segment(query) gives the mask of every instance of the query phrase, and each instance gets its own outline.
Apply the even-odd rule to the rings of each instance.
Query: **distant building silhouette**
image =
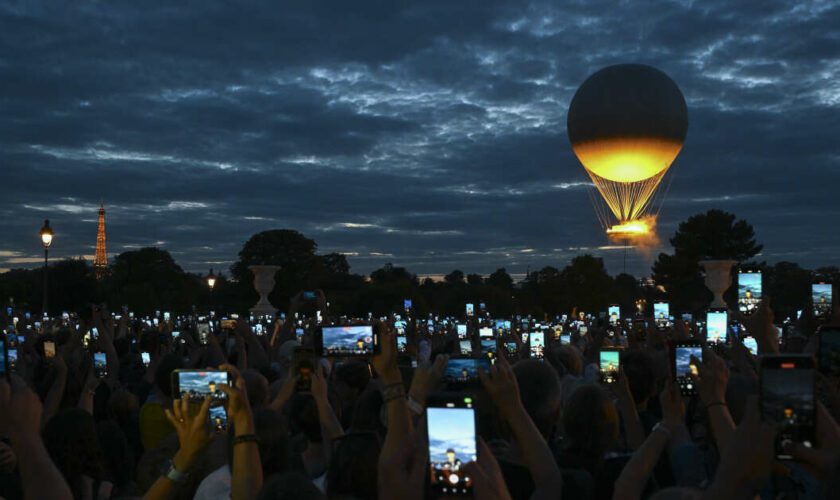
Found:
[[[105,210],[103,205],[101,205],[99,210],[98,225],[95,254],[94,267],[95,274],[97,279],[103,278],[107,273],[108,265],[106,247],[105,214]]]

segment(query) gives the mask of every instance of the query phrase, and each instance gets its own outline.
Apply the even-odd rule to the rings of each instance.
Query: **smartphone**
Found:
[[[456,332],[459,339],[462,339],[467,338],[467,325],[465,324],[456,324]]]
[[[482,338],[493,338],[493,328],[489,327],[482,327],[480,328],[479,329],[479,337]]]
[[[233,319],[222,319],[220,322],[220,328],[222,329],[231,330],[235,330],[237,326],[237,320]]]
[[[619,323],[620,317],[620,305],[612,305],[608,307],[608,313],[609,321],[611,325],[615,325]]]
[[[107,361],[106,353],[99,351],[93,353],[94,374],[97,378],[101,379],[105,378],[108,374]]]
[[[819,369],[825,376],[836,376],[840,375],[840,327],[836,326],[821,326],[818,331],[819,340],[818,351]]]
[[[703,350],[701,342],[676,342],[672,350],[672,374],[683,396],[692,396],[697,394],[697,390],[694,378],[698,373],[698,368],[691,360],[692,356],[700,362],[703,360]]]
[[[545,337],[544,332],[531,332],[529,339],[529,345],[530,357],[536,359],[544,359],[545,341]]]
[[[296,340],[300,342],[302,341],[302,337],[304,336],[305,332],[304,328],[296,328],[295,332]]]
[[[709,344],[723,344],[727,343],[728,337],[728,313],[726,309],[708,309],[706,317],[706,342]]]
[[[397,338],[397,349],[398,353],[405,354],[407,351],[407,337],[404,335],[398,335]]]
[[[255,323],[253,330],[255,334],[255,335],[262,336],[264,333],[264,328],[263,324],[259,323],[257,323],[256,325]]]
[[[780,355],[761,357],[760,382],[760,391],[762,418],[779,426],[775,447],[777,458],[784,460],[793,458],[783,449],[786,443],[800,443],[807,447],[812,447],[815,439],[815,387],[816,373],[814,359],[809,356],[795,355]]]
[[[492,365],[489,358],[484,357],[482,358],[455,358],[448,361],[443,378],[446,383],[453,385],[467,385],[479,382],[478,370],[482,369],[487,373]]]
[[[757,342],[755,338],[751,336],[744,336],[742,339],[742,343],[749,351],[753,356],[758,356],[758,349]]]
[[[738,306],[741,313],[745,315],[749,315],[756,311],[761,300],[762,296],[762,275],[760,271],[741,270],[738,274]]]
[[[815,317],[821,319],[827,318],[831,315],[832,307],[832,283],[820,282],[812,284],[812,300]]]
[[[469,317],[473,316],[474,314],[474,304],[470,303],[467,303],[466,306],[466,316]]]
[[[5,377],[8,381],[10,372],[9,368],[8,355],[8,351],[5,338],[1,336],[0,337],[0,356],[0,376]]]
[[[412,308],[412,300],[410,299],[404,299],[404,309],[406,312],[410,312]]]
[[[461,356],[467,357],[471,357],[473,352],[472,345],[472,340],[459,340],[459,351]]]
[[[169,312],[165,312],[164,311],[163,316],[164,321],[170,321],[170,317],[171,317]]]
[[[152,323],[155,327],[159,326],[159,319],[156,317],[152,319]]]
[[[150,353],[145,351],[141,352],[141,360],[144,367],[148,367],[150,363]]]
[[[571,335],[569,334],[561,334],[560,337],[560,341],[561,345],[567,345],[571,344]]]
[[[340,326],[322,327],[316,342],[319,349],[317,353],[321,356],[343,357],[364,356],[370,356],[379,352],[377,336],[373,331],[373,327],[369,325],[354,325],[352,326]]]
[[[617,382],[620,366],[620,350],[616,349],[602,348],[599,354],[600,378],[601,382],[605,384],[613,384]]]
[[[297,376],[295,388],[297,392],[311,392],[311,382],[312,374],[316,367],[316,361],[314,349],[305,347],[295,347],[293,354],[293,360],[294,372]]]
[[[311,301],[312,300],[316,300],[317,298],[316,293],[313,291],[304,291],[303,294],[303,299]]]
[[[434,497],[445,496],[472,496],[473,478],[464,473],[465,464],[478,460],[477,452],[476,420],[472,396],[467,394],[430,395],[427,402],[426,417],[427,424],[430,487]]]
[[[480,342],[481,355],[486,357],[492,360],[496,358],[497,352],[497,345],[495,339],[481,339]]]
[[[209,323],[197,323],[197,329],[199,340],[200,345],[207,346],[209,342],[210,328]]]
[[[45,341],[43,345],[44,347],[44,351],[45,359],[50,360],[55,357],[56,352],[55,347],[55,341]]]
[[[180,336],[180,332],[178,331],[172,331],[171,333],[171,337],[174,339],[178,339]]]
[[[504,342],[505,353],[506,352],[508,356],[513,357],[517,356],[519,351],[519,345],[514,341],[508,341],[510,340]]]
[[[18,359],[18,349],[7,344],[6,350],[7,358],[7,370],[10,372],[15,372]]]
[[[172,372],[172,395],[181,398],[187,397],[191,400],[201,401],[209,395],[216,399],[226,399],[226,394],[218,387],[222,384],[229,384],[231,380],[229,372],[220,370],[203,370],[179,369]]]
[[[670,315],[669,308],[669,303],[660,301],[654,303],[654,320],[656,328],[662,330],[668,328],[669,324],[669,319]]]
[[[228,418],[224,405],[218,405],[216,406],[210,406],[208,414],[210,424],[216,432],[224,432],[228,427]]]

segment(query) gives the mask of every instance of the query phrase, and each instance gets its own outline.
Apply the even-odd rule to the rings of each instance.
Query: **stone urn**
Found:
[[[731,270],[737,263],[737,261],[731,260],[707,260],[698,262],[705,272],[705,285],[713,294],[713,300],[709,308],[727,308],[727,305],[723,298],[723,294],[729,289],[732,284]]]
[[[268,296],[274,288],[275,284],[275,274],[282,267],[274,265],[253,265],[248,267],[254,275],[254,287],[260,297],[258,302],[250,309],[251,313],[259,315],[272,315],[276,313],[277,309],[268,301]]]

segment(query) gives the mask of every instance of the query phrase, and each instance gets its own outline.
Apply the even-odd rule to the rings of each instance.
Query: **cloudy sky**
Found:
[[[666,240],[685,217],[714,207],[729,210],[753,223],[767,261],[793,260],[808,266],[840,264],[840,194],[840,1],[561,1],[419,0],[238,2],[230,1],[11,1],[0,4],[0,269],[38,265],[42,256],[37,234],[44,218],[50,218],[57,234],[51,255],[62,257],[94,254],[97,208],[103,200],[108,211],[109,255],[153,244],[169,250],[186,270],[227,269],[248,236],[270,228],[294,228],[317,241],[320,252],[346,252],[354,272],[368,272],[389,261],[422,274],[445,273],[454,268],[485,274],[503,265],[515,274],[546,265],[564,266],[572,256],[587,251],[604,257],[613,273],[621,271],[623,250],[610,246],[592,209],[586,176],[570,149],[565,128],[567,106],[575,90],[589,74],[606,65],[633,61],[655,66],[672,76],[687,97],[690,125],[684,149],[673,167],[658,229]],[[631,252],[627,270],[648,273],[651,258]]]

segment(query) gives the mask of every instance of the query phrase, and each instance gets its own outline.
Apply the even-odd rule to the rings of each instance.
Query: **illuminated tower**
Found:
[[[105,229],[105,211],[104,206],[101,205],[99,210],[98,225],[94,265],[95,274],[97,279],[101,279],[106,274],[107,270],[106,234]]]

